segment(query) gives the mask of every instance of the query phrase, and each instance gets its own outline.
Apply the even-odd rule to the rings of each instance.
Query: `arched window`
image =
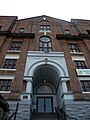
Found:
[[[39,45],[39,49],[40,51],[44,51],[47,52],[52,51],[51,38],[47,36],[44,36],[40,37],[39,43],[40,41]]]
[[[49,21],[47,20],[42,20],[39,22],[44,23],[49,23]]]

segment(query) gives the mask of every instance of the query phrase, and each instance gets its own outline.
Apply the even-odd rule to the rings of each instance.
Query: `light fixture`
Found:
[[[46,80],[44,80],[44,83],[46,83]]]

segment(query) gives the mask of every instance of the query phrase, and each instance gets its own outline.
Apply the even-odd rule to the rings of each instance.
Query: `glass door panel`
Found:
[[[38,101],[38,113],[44,113],[44,98],[39,98]]]
[[[46,98],[45,101],[45,107],[46,105],[45,112],[47,113],[51,113],[52,111],[52,103],[51,98]]]
[[[52,98],[50,97],[38,97],[37,110],[38,113],[51,113],[52,111],[52,107],[53,109],[52,104]]]

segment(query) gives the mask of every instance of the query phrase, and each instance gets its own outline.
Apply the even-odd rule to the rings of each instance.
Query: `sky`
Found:
[[[69,21],[72,19],[83,19],[90,20],[90,0],[0,0],[0,16],[18,16],[18,19],[21,19],[33,17],[44,15],[45,15],[56,18]]]

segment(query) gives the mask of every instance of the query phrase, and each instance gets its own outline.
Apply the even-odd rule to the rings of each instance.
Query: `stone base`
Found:
[[[15,112],[16,108],[16,106],[17,102],[19,102],[19,105],[16,117],[16,120],[30,120],[30,117],[31,113],[30,115],[31,111],[30,100],[22,100],[22,101],[8,101],[10,108],[9,116],[13,113]],[[10,119],[13,120],[13,119],[14,118]]]
[[[70,116],[78,119],[79,120],[90,120],[90,102],[86,101],[67,101],[69,102],[65,102],[65,108],[66,114]]]

